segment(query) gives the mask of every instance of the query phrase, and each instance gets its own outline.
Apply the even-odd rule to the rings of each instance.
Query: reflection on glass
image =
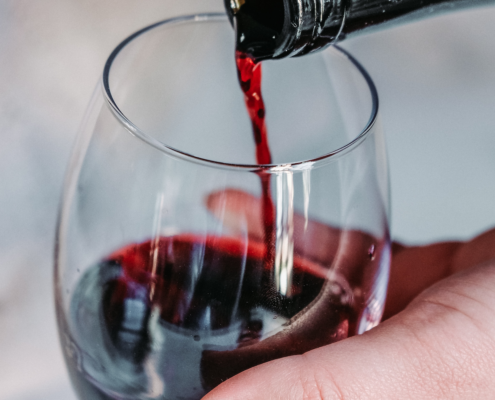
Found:
[[[251,132],[236,79],[231,28],[223,16],[205,15],[163,22],[132,37],[112,54],[83,126],[70,164],[60,215],[56,256],[55,285],[58,320],[63,350],[74,387],[81,399],[199,399],[209,390],[239,372],[269,360],[296,354],[363,332],[379,323],[383,309],[389,266],[388,199],[386,160],[382,134],[378,123],[376,93],[366,73],[344,51],[334,48],[302,60],[292,60],[265,65],[267,114],[274,165],[256,166]],[[275,208],[275,239],[266,247],[263,237],[260,175],[271,175],[271,194]],[[274,265],[265,262],[267,255],[274,255]],[[301,71],[306,71],[304,81],[297,81]]]

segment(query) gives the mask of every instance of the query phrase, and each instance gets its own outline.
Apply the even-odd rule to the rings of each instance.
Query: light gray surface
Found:
[[[395,237],[410,242],[422,243],[445,238],[467,238],[495,225],[495,208],[493,204],[495,187],[495,6],[429,20],[380,33],[344,44],[366,67],[375,81],[380,95],[383,120],[389,149],[392,183],[392,230]]]
[[[157,20],[193,11],[222,10],[222,0],[148,0],[144,3],[133,0],[1,0],[0,6],[0,174],[0,400],[74,400],[57,342],[51,291],[51,258],[57,206],[63,175],[75,134],[106,57],[115,45],[132,31]],[[395,237],[408,242],[425,242],[447,238],[466,238],[495,225],[495,183],[495,15],[494,7],[435,19],[344,43],[366,67],[376,82],[380,94],[383,122],[388,141],[392,176],[393,230]]]

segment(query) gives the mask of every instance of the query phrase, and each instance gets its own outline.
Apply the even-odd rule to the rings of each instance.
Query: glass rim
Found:
[[[377,121],[379,106],[379,100],[375,84],[365,69],[350,53],[335,44],[323,51],[334,50],[349,61],[363,77],[370,91],[372,106],[369,121],[359,135],[344,145],[326,154],[310,159],[291,163],[269,164],[239,164],[223,162],[200,157],[171,147],[144,132],[129,119],[120,109],[112,94],[109,79],[113,63],[121,51],[135,39],[151,30],[164,25],[172,25],[189,22],[229,21],[226,13],[202,13],[181,16],[163,20],[148,26],[132,34],[122,41],[113,51],[108,58],[103,71],[102,84],[105,101],[119,122],[134,136],[166,154],[179,159],[216,168],[234,170],[240,170],[252,172],[263,171],[269,173],[276,173],[281,171],[302,170],[310,169],[333,161],[357,147],[368,135]]]

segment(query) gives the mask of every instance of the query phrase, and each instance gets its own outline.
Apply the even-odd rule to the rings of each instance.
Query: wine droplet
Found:
[[[370,260],[374,260],[375,258],[375,246],[376,245],[372,244],[369,249],[368,252],[368,256]]]

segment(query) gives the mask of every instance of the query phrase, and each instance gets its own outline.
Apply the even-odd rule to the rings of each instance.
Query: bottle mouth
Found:
[[[216,168],[234,170],[242,170],[252,172],[278,173],[282,171],[293,171],[310,169],[324,165],[335,160],[359,146],[371,132],[377,120],[379,104],[377,92],[373,82],[363,67],[346,51],[336,46],[329,50],[349,62],[349,67],[357,70],[364,80],[370,94],[371,102],[371,109],[368,121],[352,139],[342,146],[332,151],[317,157],[294,162],[262,165],[258,164],[240,164],[218,161],[197,156],[170,146],[159,140],[147,131],[140,128],[129,116],[124,113],[115,98],[111,85],[112,68],[122,51],[135,40],[153,29],[168,25],[175,25],[187,23],[196,23],[216,21],[227,21],[226,15],[222,13],[208,13],[210,14],[188,15],[162,21],[144,28],[128,37],[116,47],[109,57],[105,65],[102,78],[103,91],[108,106],[120,124],[133,135],[160,151],[168,155],[182,160]]]
[[[328,1],[324,0],[311,0],[306,2],[286,0],[224,0],[229,18],[237,33],[237,48],[257,61],[299,56],[307,54],[337,42],[342,35],[347,13],[347,1],[343,0]]]
[[[289,22],[289,15],[287,12],[288,0],[225,0],[225,5],[230,21],[236,32],[236,39],[237,49],[254,59],[258,62],[263,60],[275,58],[278,53],[284,48],[284,41],[288,38],[293,36],[292,32],[289,32],[290,28],[294,29]]]

